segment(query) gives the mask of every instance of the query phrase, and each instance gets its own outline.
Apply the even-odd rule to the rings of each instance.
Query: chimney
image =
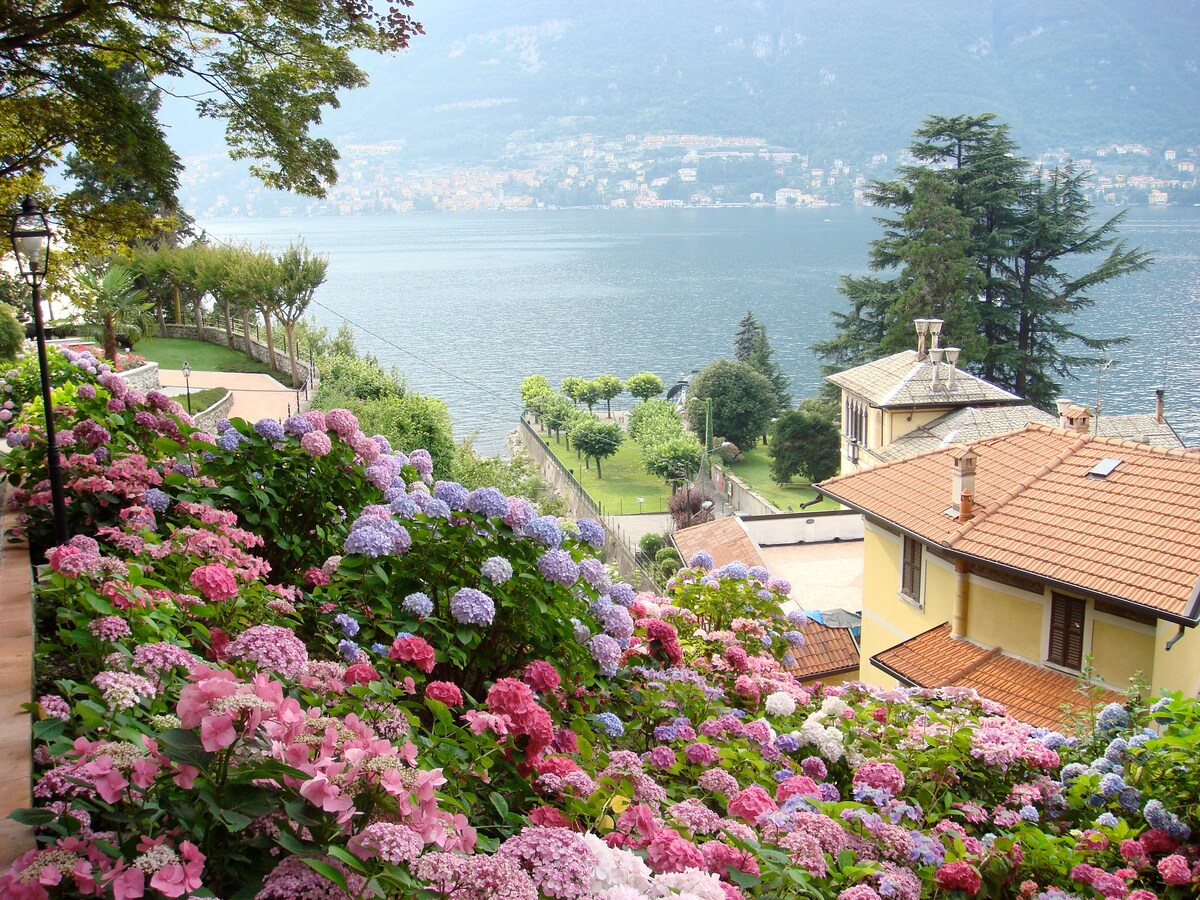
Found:
[[[1057,413],[1061,417],[1066,410],[1072,405],[1072,401],[1068,398],[1064,397],[1060,397],[1055,400]]]
[[[914,322],[918,337],[917,354],[918,361],[922,361],[926,358],[925,343],[926,335],[929,329],[929,320],[925,318],[916,318]]]
[[[938,347],[942,326],[944,320],[935,318],[927,319],[931,338],[931,349]]]
[[[962,446],[951,452],[953,475],[951,505],[959,509],[959,521],[966,521],[972,515],[976,476],[977,455],[970,447]]]
[[[1156,403],[1156,411],[1155,416],[1156,422],[1161,424],[1165,422],[1164,407],[1165,390],[1162,386],[1155,389]]]
[[[934,337],[934,345],[929,352],[929,359],[933,366],[933,376],[930,390],[934,393],[938,392],[941,388],[940,379],[940,366],[945,349],[936,346],[936,334]]]
[[[1066,398],[1059,398],[1056,402],[1059,414],[1059,427],[1065,430],[1085,434],[1089,432],[1092,414],[1088,408],[1076,405]]]
[[[946,388],[948,393],[953,392],[955,380],[957,361],[960,355],[961,349],[956,347],[945,348],[946,361],[949,363],[949,370]]]

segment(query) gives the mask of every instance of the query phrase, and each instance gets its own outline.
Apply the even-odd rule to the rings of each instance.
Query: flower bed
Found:
[[[428,453],[399,451],[363,433],[345,409],[197,432],[173,400],[76,367],[55,398],[65,440],[73,539],[47,553],[51,572],[38,591],[38,702],[33,703],[37,808],[17,815],[38,828],[41,844],[0,876],[2,897],[91,896],[524,898],[951,897],[1194,897],[1200,878],[1197,856],[1196,702],[1177,698],[1105,709],[1083,733],[1071,737],[1021,724],[969,691],[800,686],[785,668],[804,648],[804,616],[781,617],[776,601],[790,586],[738,563],[714,571],[701,553],[656,597],[615,582],[595,556],[605,537],[596,522],[539,517],[524,499],[432,480]],[[44,541],[49,530],[41,433],[33,410],[18,416],[10,438],[26,529]]]

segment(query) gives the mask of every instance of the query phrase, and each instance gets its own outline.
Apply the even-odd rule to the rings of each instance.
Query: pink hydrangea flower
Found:
[[[450,682],[442,681],[433,681],[427,684],[425,692],[427,697],[441,702],[450,707],[456,707],[462,705],[463,701],[462,693],[458,686]]]
[[[935,876],[938,886],[944,890],[962,890],[969,896],[973,896],[980,890],[982,883],[979,873],[965,860],[960,860],[942,865],[936,872]]]
[[[233,570],[218,562],[197,567],[190,575],[190,583],[208,599],[214,601],[228,600],[236,596],[238,592],[238,586]]]
[[[536,660],[527,665],[522,676],[522,680],[535,691],[547,695],[557,690],[561,682],[561,678],[556,668],[548,662],[541,660]]]
[[[322,431],[312,431],[305,434],[301,437],[300,444],[302,449],[314,457],[323,457],[332,451],[332,442],[326,433]]]
[[[728,805],[728,812],[730,816],[735,816],[752,825],[756,823],[764,813],[776,811],[778,807],[776,803],[766,791],[760,785],[752,785],[733,796]]]
[[[421,637],[410,636],[410,637],[396,638],[388,652],[389,658],[412,663],[419,669],[428,674],[435,666],[435,655],[433,647]]]

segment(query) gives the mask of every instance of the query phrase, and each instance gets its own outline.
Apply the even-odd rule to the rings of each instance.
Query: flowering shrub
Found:
[[[363,436],[346,410],[270,422],[233,422],[209,439],[169,407],[137,422],[155,403],[107,381],[62,385],[55,410],[77,441],[108,432],[89,455],[105,483],[82,488],[72,516],[76,537],[46,553],[50,571],[39,588],[35,808],[16,815],[38,829],[40,844],[0,875],[0,897],[222,897],[639,898],[833,897],[839,900],[944,897],[1184,899],[1200,889],[1200,791],[1195,772],[1200,703],[1176,697],[1104,710],[1078,737],[1026,725],[964,689],[896,690],[798,683],[787,667],[805,652],[803,614],[782,615],[776,602],[789,588],[763,571],[696,555],[659,597],[617,582],[595,555],[604,538],[597,523],[540,517],[521,499],[433,480],[429,455]],[[39,476],[37,455],[17,442],[26,485]],[[25,488],[31,527],[42,521],[38,493]]]

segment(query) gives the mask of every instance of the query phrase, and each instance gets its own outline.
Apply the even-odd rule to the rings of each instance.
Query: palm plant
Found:
[[[145,292],[136,287],[134,272],[124,265],[113,264],[101,275],[89,271],[80,276],[79,283],[82,289],[77,302],[81,315],[81,323],[84,329],[94,334],[101,342],[104,356],[115,360],[117,352],[117,333],[120,329],[133,345],[140,340],[145,332],[154,327],[153,303],[145,302]]]

